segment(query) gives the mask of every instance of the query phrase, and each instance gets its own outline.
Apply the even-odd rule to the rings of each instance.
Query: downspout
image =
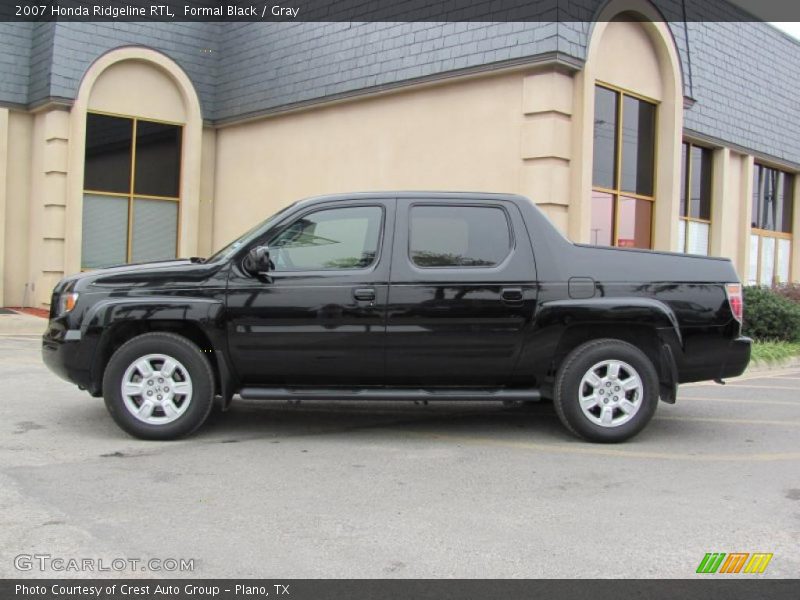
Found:
[[[692,63],[690,47],[688,24],[687,23],[687,15],[686,0],[682,0],[682,4],[683,24],[685,37],[687,60],[688,79],[689,93],[689,97],[694,101],[693,84],[693,80]]]

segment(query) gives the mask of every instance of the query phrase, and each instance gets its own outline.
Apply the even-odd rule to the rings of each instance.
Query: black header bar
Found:
[[[94,579],[0,580],[0,598],[7,600],[273,600],[492,600],[498,599],[595,600],[643,599],[654,600],[752,600],[758,598],[773,600],[796,600],[800,595],[800,580],[761,579],[751,576],[724,577],[709,574],[705,579],[683,580],[378,580],[365,580],[217,579],[130,580]]]
[[[0,21],[13,22],[63,21],[83,21],[240,22],[244,21],[289,22],[315,21],[338,22],[388,21],[395,22],[498,22],[521,21],[552,22],[556,21],[587,22],[605,19],[603,10],[609,0],[269,0],[29,0],[0,0]],[[792,0],[649,0],[666,21],[800,21],[800,2]],[[639,18],[634,13],[628,18]]]

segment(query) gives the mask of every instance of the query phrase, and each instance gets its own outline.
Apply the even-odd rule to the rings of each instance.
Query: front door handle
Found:
[[[523,298],[523,292],[521,288],[503,288],[501,291],[501,295],[502,299],[506,302],[513,303],[518,303],[522,302]]]
[[[354,298],[358,301],[373,302],[376,298],[376,291],[372,288],[356,288],[353,293]]]

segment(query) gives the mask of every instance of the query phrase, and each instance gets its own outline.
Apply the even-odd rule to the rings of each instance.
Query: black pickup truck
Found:
[[[573,244],[563,237],[529,199],[520,196],[476,193],[379,192],[319,197],[292,204],[210,257],[113,267],[66,277],[53,290],[49,327],[43,339],[43,359],[51,370],[95,396],[103,396],[110,414],[122,429],[142,439],[171,439],[191,433],[203,423],[215,405],[226,409],[236,393],[245,399],[468,400],[551,400],[561,421],[573,433],[594,442],[619,442],[639,433],[654,415],[658,400],[675,403],[678,383],[726,378],[741,374],[749,362],[751,341],[741,336],[742,294],[736,272],[728,259]]]

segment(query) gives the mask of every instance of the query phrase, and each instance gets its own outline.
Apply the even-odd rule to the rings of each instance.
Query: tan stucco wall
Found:
[[[217,133],[217,178],[215,191],[213,247],[217,248],[289,202],[312,195],[363,190],[412,189],[517,192],[520,188],[520,159],[523,75],[515,73],[424,88],[265,119],[257,122],[222,128]]]
[[[212,240],[214,224],[214,193],[216,173],[216,131],[212,128],[204,128],[202,136],[201,166],[200,175],[200,191],[197,244],[197,256],[209,256],[212,252]]]
[[[92,110],[181,123],[186,120],[186,112],[181,94],[174,83],[167,74],[148,62],[134,59],[115,63],[103,71],[91,88],[88,109]]]
[[[34,117],[23,112],[8,111],[8,138],[5,186],[4,256],[3,269],[3,293],[2,304],[6,306],[22,306],[26,301],[26,287],[28,283],[28,260],[29,216],[28,205],[30,194],[32,125]]]
[[[738,207],[739,221],[737,230],[738,234],[738,250],[736,256],[732,256],[737,266],[737,271],[742,281],[748,282],[750,251],[751,217],[753,187],[754,157],[747,155],[738,155],[738,173],[734,173],[733,165],[730,176],[737,179],[738,183],[736,190],[738,197]]]
[[[3,304],[47,305],[51,287],[63,275],[80,269],[82,193],[86,111],[95,110],[185,124],[179,256],[206,255],[288,203],[303,197],[338,192],[397,189],[462,190],[521,193],[533,199],[560,230],[576,241],[588,241],[591,215],[591,175],[595,83],[604,82],[658,101],[654,244],[657,249],[677,250],[677,236],[682,130],[682,85],[677,55],[664,23],[600,21],[594,25],[585,69],[575,72],[562,66],[519,67],[502,73],[477,75],[318,106],[219,128],[203,127],[197,98],[186,75],[165,56],[143,48],[124,48],[100,57],[86,74],[73,108],[46,107],[33,114],[0,108],[0,257]],[[714,155],[711,254],[733,257],[741,278],[747,279],[750,200],[753,158],[721,147]],[[796,210],[792,276],[800,279],[800,210]],[[609,6],[626,7],[635,0],[614,0]],[[800,177],[796,177],[796,198],[800,198]]]
[[[522,94],[523,120],[521,124],[521,169],[520,192],[533,199],[561,232],[566,234],[569,227],[569,210],[571,183],[570,172],[574,164],[574,149],[579,148],[583,141],[575,139],[573,117],[575,81],[571,73],[558,69],[545,69],[524,75]]]
[[[710,239],[709,253],[714,256],[725,256],[733,259],[740,278],[746,278],[747,238],[749,227],[749,203],[745,196],[747,192],[743,175],[746,159],[747,158],[726,148],[718,148],[713,151],[712,192]]]
[[[9,112],[7,108],[0,107],[0,306],[3,306],[5,276],[4,272],[5,268],[5,260],[6,212],[7,185],[8,145],[8,128]]]
[[[663,69],[651,38],[641,23],[626,21],[610,21],[606,26],[600,35],[594,68],[594,76],[597,81],[609,83],[657,100],[664,100],[664,84],[661,74]]]
[[[790,269],[790,277],[791,281],[796,282],[800,281],[800,209],[797,204],[800,203],[800,175],[796,174],[794,178],[793,200],[794,204],[794,209],[792,227],[792,249]]]
[[[64,221],[64,214],[66,203],[66,188],[69,114],[61,108],[49,108],[34,114],[30,160],[30,191],[27,199],[28,215],[28,263],[27,267],[28,304],[35,307],[48,305],[52,288],[64,274],[64,242],[67,236]]]

